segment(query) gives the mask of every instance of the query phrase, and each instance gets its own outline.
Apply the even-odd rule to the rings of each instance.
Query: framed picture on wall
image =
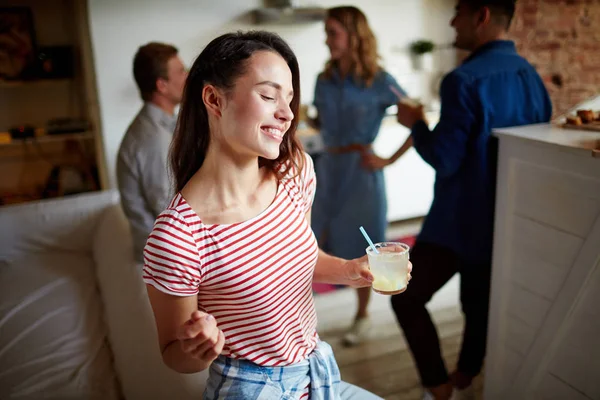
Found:
[[[11,80],[18,80],[34,78],[36,74],[36,47],[35,34],[32,13],[30,7],[0,7],[0,79]]]

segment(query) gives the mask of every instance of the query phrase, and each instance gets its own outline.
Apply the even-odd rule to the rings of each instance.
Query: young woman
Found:
[[[362,389],[340,382],[339,372],[330,346],[319,340],[311,288],[313,280],[367,288],[373,280],[365,257],[347,260],[330,256],[319,250],[309,223],[316,182],[311,159],[301,151],[295,133],[300,96],[298,62],[288,45],[276,35],[264,32],[225,34],[212,41],[197,58],[189,73],[170,156],[177,194],[169,206],[158,218],[145,248],[144,277],[155,316],[163,359],[169,367],[182,373],[191,373],[210,368],[205,399],[302,398],[377,398]]]
[[[405,93],[390,74],[379,66],[376,39],[363,13],[357,7],[336,7],[328,10],[325,27],[330,57],[323,73],[317,78],[314,102],[318,112],[317,124],[327,149],[326,153],[319,158],[317,168],[319,180],[313,210],[312,226],[320,245],[333,255],[348,259],[359,257],[365,252],[364,239],[355,227],[363,225],[375,243],[385,241],[387,202],[382,168],[394,162],[413,145],[410,137],[390,159],[383,159],[372,153],[372,144],[378,134],[386,108],[397,103]],[[367,287],[358,288],[358,307],[354,322],[344,337],[344,341],[349,345],[357,344],[366,338],[370,326],[367,310],[371,290]]]

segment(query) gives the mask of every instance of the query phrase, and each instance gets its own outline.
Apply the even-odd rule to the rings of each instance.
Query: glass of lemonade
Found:
[[[372,285],[373,290],[378,293],[385,295],[399,294],[406,290],[408,279],[408,264],[410,247],[404,243],[392,242],[384,242],[375,244],[375,248],[380,252],[376,254],[370,246],[366,250],[369,262],[369,266],[374,278]]]

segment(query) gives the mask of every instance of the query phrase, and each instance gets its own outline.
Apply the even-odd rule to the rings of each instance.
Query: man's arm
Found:
[[[454,71],[445,77],[442,83],[441,90],[441,100],[442,108],[439,122],[432,132],[424,120],[417,121],[411,128],[415,148],[422,158],[435,169],[439,176],[450,176],[458,170],[466,153],[468,141],[475,122],[475,112],[476,106],[474,96],[470,91],[466,78]]]
[[[143,185],[142,189],[148,205],[155,216],[158,216],[167,206],[173,194],[169,175],[168,160],[169,142],[164,138],[154,139],[150,141],[143,148],[141,156],[144,160],[143,164],[143,168],[141,172]]]

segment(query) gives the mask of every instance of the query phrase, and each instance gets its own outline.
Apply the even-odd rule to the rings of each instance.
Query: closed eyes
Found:
[[[281,85],[275,82],[271,81],[264,81],[259,83],[255,86],[264,85],[266,85],[271,87],[275,89],[279,92],[281,92],[283,90]],[[294,93],[293,90],[290,90],[288,97],[293,98]],[[267,96],[262,96],[273,100],[275,98],[271,98]]]

